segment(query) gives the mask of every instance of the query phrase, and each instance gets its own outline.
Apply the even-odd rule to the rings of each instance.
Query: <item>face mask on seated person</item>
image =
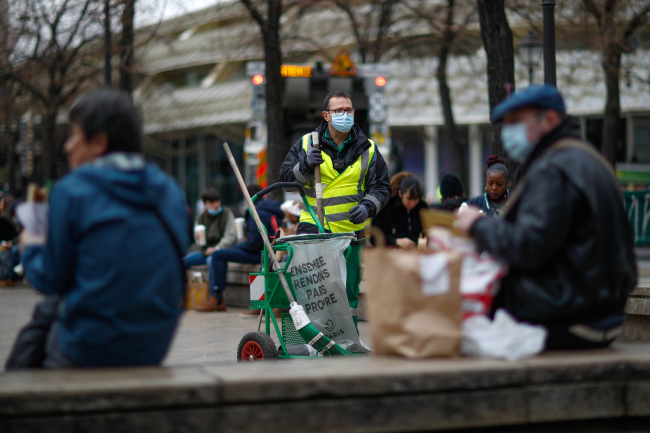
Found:
[[[341,115],[332,115],[332,120],[330,123],[336,130],[340,132],[345,133],[349,132],[352,127],[354,123],[354,115],[350,116],[347,112]]]
[[[222,212],[223,208],[221,207],[217,210],[215,210],[211,208],[207,208],[207,211],[209,215],[214,216],[218,215]]]
[[[501,131],[501,137],[504,149],[510,158],[520,163],[525,162],[527,158],[535,147],[535,143],[531,143],[528,139],[527,134],[527,127],[525,123],[518,123],[514,124],[504,124]]]

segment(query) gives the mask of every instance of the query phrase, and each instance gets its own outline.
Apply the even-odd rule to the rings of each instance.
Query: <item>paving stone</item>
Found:
[[[563,383],[610,380],[611,381],[628,379],[629,373],[629,362],[639,356],[646,357],[643,353],[626,352],[612,348],[598,350],[582,351],[576,351],[548,352],[525,361],[526,365],[529,369],[529,384],[550,383]],[[644,373],[643,369],[636,369],[639,374]],[[650,378],[650,367],[645,373]]]
[[[526,373],[523,363],[510,363],[490,360],[446,359],[412,361],[396,358],[370,357],[356,358],[281,361],[269,363],[254,363],[235,366],[205,367],[205,371],[220,379],[222,386],[222,396],[224,403],[306,399],[326,396],[335,398],[381,394],[409,394],[425,392],[440,392],[445,390],[497,388],[525,385]]]
[[[636,297],[630,296],[627,301],[625,307],[625,313],[632,315],[650,315],[650,298],[642,297]]]
[[[0,416],[6,415],[59,412],[84,412],[100,410],[141,409],[163,406],[185,406],[215,404],[220,401],[218,389],[219,379],[212,375],[207,375],[198,367],[156,368],[145,367],[139,368],[38,371],[39,370],[0,374]]]
[[[218,418],[218,411],[213,408],[196,407],[198,408],[172,409],[154,411],[130,412],[112,412],[96,414],[85,414],[70,416],[50,417],[46,416],[4,420],[0,420],[0,430],[4,433],[68,433],[72,432],[113,433],[213,433],[219,433],[221,422]]]
[[[642,416],[650,416],[650,381],[636,382],[637,381],[627,384],[627,392],[625,401],[627,405],[627,415],[639,417]]]
[[[523,389],[514,390],[498,390],[458,393],[347,399],[323,399],[316,401],[306,401],[245,405],[234,405],[224,406],[220,418],[223,422],[224,432],[239,433],[243,431],[254,433],[268,433],[270,428],[284,433],[357,432],[391,432],[424,431],[497,425],[519,424],[526,421],[526,414]]]
[[[616,339],[617,342],[624,343],[632,343],[636,344],[641,343],[650,343],[650,315],[628,315],[624,323],[623,329],[620,335]]]
[[[626,389],[624,383],[616,382],[608,383],[593,383],[581,384],[532,386],[527,388],[527,402],[529,413],[529,422],[542,422],[619,417],[626,415],[625,403]]]

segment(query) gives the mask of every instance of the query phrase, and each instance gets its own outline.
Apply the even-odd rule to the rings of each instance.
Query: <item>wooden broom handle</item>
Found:
[[[316,194],[317,216],[322,226],[324,227],[324,218],[323,195],[323,191],[321,179],[321,174],[320,165],[316,165],[314,169],[316,189]],[[320,149],[318,132],[314,131],[312,134],[312,146],[317,149]]]

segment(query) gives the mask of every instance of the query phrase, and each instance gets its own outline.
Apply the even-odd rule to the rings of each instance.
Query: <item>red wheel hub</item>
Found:
[[[264,354],[260,344],[254,341],[248,341],[242,349],[241,360],[243,362],[248,362],[258,360],[264,360]]]

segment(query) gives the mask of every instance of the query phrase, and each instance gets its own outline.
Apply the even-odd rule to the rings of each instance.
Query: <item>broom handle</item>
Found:
[[[278,273],[280,280],[290,304],[295,303],[295,300],[290,290],[284,274],[274,253],[272,247],[260,218],[249,194],[244,181],[238,168],[235,160],[232,154],[226,139],[222,136],[221,141],[227,154],[229,162],[233,169],[240,186],[245,199],[263,240],[272,262],[274,270],[281,270]]]
[[[317,211],[317,215],[320,222],[324,228],[324,219],[323,196],[323,191],[321,179],[321,172],[320,165],[316,165],[314,169],[315,179],[316,201]],[[312,134],[312,148],[320,149],[318,132],[314,131]]]

